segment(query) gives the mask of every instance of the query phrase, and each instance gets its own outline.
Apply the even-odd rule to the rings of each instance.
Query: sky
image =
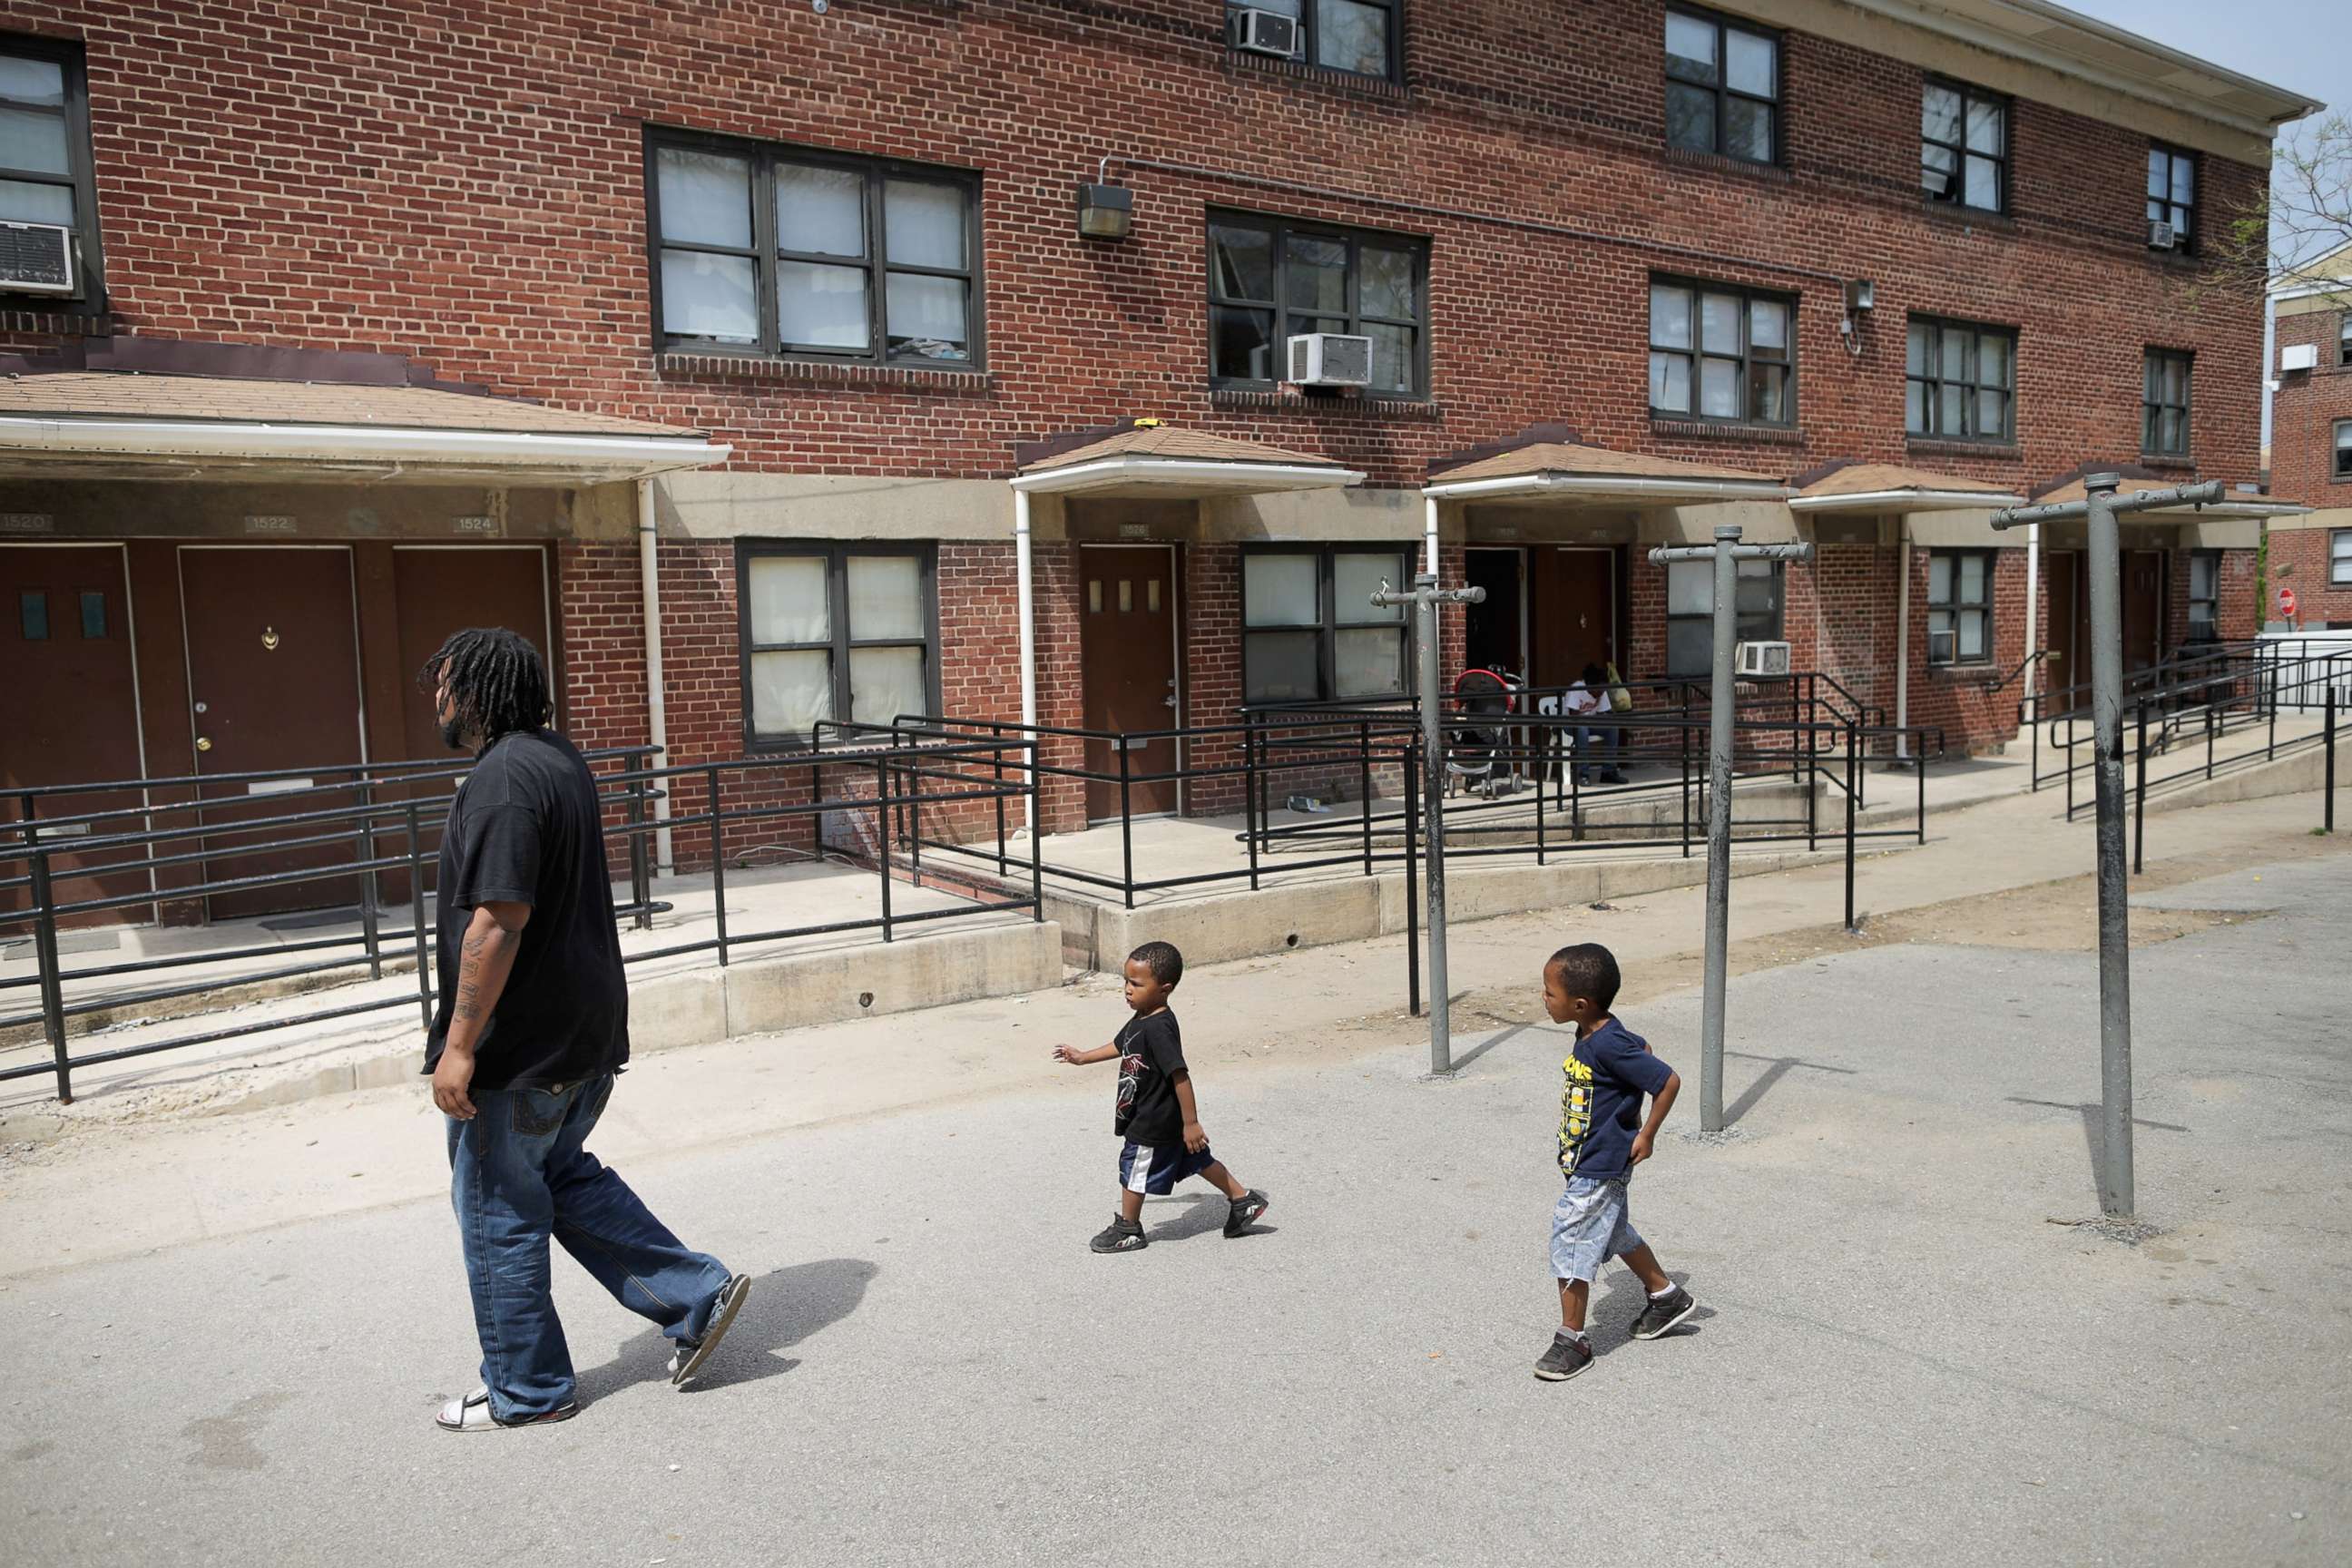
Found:
[[[2074,10],[2267,83],[2297,91],[2342,110],[2352,110],[2352,79],[2347,79],[2343,65],[2352,58],[2352,6],[2342,0],[2060,0]]]

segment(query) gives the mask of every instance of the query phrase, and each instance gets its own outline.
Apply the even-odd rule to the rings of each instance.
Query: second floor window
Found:
[[[2334,426],[2333,478],[2338,479],[2352,479],[2352,421],[2340,421]]]
[[[2007,441],[2014,438],[2015,333],[2010,329],[1915,317],[1909,323],[1906,353],[1906,429],[1909,435],[1966,440]]]
[[[1929,552],[1927,661],[1931,665],[1989,663],[1992,658],[1991,622],[1995,553],[1989,551],[1938,551]]]
[[[1778,111],[1780,94],[1779,39],[1774,35],[1702,11],[1670,6],[1665,14],[1665,119],[1667,145],[1680,150],[1720,154],[1768,164],[1778,159]]]
[[[2330,569],[2329,581],[2332,587],[2352,585],[2352,530],[2335,530],[2330,533]]]
[[[1294,58],[1322,68],[1359,75],[1394,79],[1402,79],[1399,23],[1402,0],[1227,0],[1228,25],[1238,26],[1238,14],[1251,9],[1291,16],[1297,22],[1298,48]]]
[[[1388,235],[1304,226],[1239,215],[1216,214],[1210,220],[1211,379],[1218,383],[1272,386],[1287,379],[1287,340],[1296,334],[1327,333],[1362,335],[1371,340],[1371,391],[1414,397],[1425,390],[1426,247],[1423,241]]]
[[[1392,589],[1411,582],[1403,552],[1392,546],[1250,550],[1243,557],[1244,617],[1244,701],[1252,705],[1396,696],[1409,689],[1406,672],[1409,629],[1402,608],[1380,609],[1370,605],[1370,595],[1385,581]]]
[[[938,643],[933,547],[761,541],[742,542],[738,549],[739,634],[746,742],[753,746],[807,746],[813,742],[817,722],[844,720],[886,725],[898,717],[935,713],[938,706]]]
[[[1676,280],[1653,280],[1650,300],[1650,407],[1654,415],[1789,425],[1796,418],[1792,343],[1793,300],[1789,297]]]
[[[2196,229],[2196,162],[2192,154],[2159,144],[2151,144],[2147,156],[2147,216],[2149,224],[2148,243],[2151,248],[2192,250]]]
[[[1924,88],[1922,113],[1922,184],[1927,198],[1990,212],[2007,211],[2009,197],[2009,104],[2006,100],[1974,88],[1930,79]]]
[[[661,138],[651,146],[650,226],[656,236],[657,335],[667,346],[710,345],[770,354],[839,361],[970,366],[981,359],[976,177],[954,171],[711,141]]]
[[[2347,310],[2339,316],[2338,333],[2339,363],[2347,366],[2352,366],[2352,310]]]
[[[48,308],[68,300],[89,301],[99,299],[97,226],[81,54],[75,47],[36,40],[0,38],[0,221],[63,227],[69,231],[71,293],[29,289],[20,295],[0,281],[0,297]],[[37,270],[62,285],[65,271]],[[43,256],[44,263],[58,260],[53,241]]]
[[[2183,457],[2189,450],[2189,407],[2192,357],[2189,353],[2151,348],[2147,352],[2144,371],[2143,452]]]

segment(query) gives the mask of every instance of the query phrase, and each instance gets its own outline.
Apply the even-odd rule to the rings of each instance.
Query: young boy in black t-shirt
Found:
[[[1232,1205],[1223,1230],[1227,1238],[1239,1236],[1267,1209],[1269,1200],[1262,1191],[1244,1187],[1213,1154],[1199,1119],[1176,1018],[1166,1002],[1181,977],[1183,963],[1180,950],[1162,941],[1137,947],[1124,964],[1125,999],[1134,1015],[1112,1043],[1088,1051],[1059,1045],[1053,1056],[1066,1064],[1084,1065],[1118,1058],[1121,1063],[1113,1131],[1126,1139],[1119,1157],[1120,1212],[1089,1244],[1097,1254],[1139,1250],[1148,1244],[1139,1217],[1145,1194],[1167,1195],[1178,1182],[1198,1173],[1226,1194]]]

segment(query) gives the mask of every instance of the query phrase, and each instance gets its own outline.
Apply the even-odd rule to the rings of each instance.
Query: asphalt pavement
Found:
[[[658,1213],[758,1284],[705,1383],[671,1390],[661,1341],[563,1261],[556,1277],[587,1408],[565,1426],[459,1437],[433,1427],[433,1407],[475,1383],[469,1316],[446,1205],[422,1201],[9,1279],[0,1288],[0,1472],[17,1563],[395,1564],[531,1557],[573,1564],[1559,1563],[2338,1563],[2352,1556],[2352,1047],[2345,926],[2352,862],[2337,857],[2169,889],[2162,901],[2260,913],[2136,953],[2141,1216],[2155,1233],[2127,1244],[2095,1226],[2096,971],[2090,954],[1931,946],[1877,947],[1746,976],[1731,991],[1730,1137],[1695,1139],[1697,994],[1681,992],[1628,1016],[1692,1086],[1634,1191],[1634,1220],[1704,1306],[1691,1327],[1655,1343],[1626,1338],[1641,1290],[1615,1267],[1595,1292],[1596,1365],[1565,1385],[1529,1376],[1557,1314],[1544,1251],[1564,1036],[1537,1027],[1465,1037],[1458,1079],[1426,1081],[1423,1048],[1199,1081],[1202,1113],[1221,1157],[1275,1202],[1255,1235],[1222,1237],[1223,1202],[1200,1184],[1147,1205],[1148,1250],[1103,1258],[1085,1249],[1115,1202],[1109,1068],[1072,1071],[1065,1084],[692,1147],[625,1167]],[[908,1070],[954,1047],[905,1020]],[[1216,1009],[1214,987],[1185,987],[1180,1015]]]

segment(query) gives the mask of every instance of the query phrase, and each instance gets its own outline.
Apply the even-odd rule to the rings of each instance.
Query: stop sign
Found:
[[[2295,594],[2292,587],[2281,587],[2277,595],[2280,611],[2283,616],[2291,618],[2295,615],[2297,603]]]

